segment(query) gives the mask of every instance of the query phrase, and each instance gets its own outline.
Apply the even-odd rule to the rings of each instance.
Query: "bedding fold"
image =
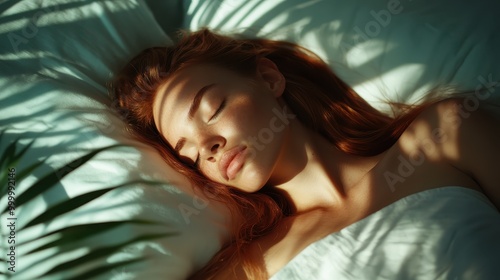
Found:
[[[498,266],[500,262],[500,213],[483,194],[468,188],[451,186],[424,191],[411,195],[391,204],[361,220],[310,245],[270,279],[272,280],[287,279],[357,279],[450,279],[454,280],[467,279],[498,279]]]

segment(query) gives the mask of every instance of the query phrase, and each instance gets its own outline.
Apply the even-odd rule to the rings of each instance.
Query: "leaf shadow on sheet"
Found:
[[[500,47],[500,41],[492,38],[500,29],[495,30],[494,26],[498,26],[494,12],[495,7],[500,8],[499,3],[491,0],[485,0],[480,3],[471,3],[451,1],[397,1],[398,5],[389,8],[391,1],[380,0],[372,1],[287,1],[263,4],[258,1],[228,1],[221,0],[210,2],[200,1],[191,3],[190,10],[197,11],[195,15],[188,15],[183,25],[186,29],[190,27],[189,20],[195,20],[198,24],[224,33],[241,34],[250,37],[274,38],[294,41],[298,38],[300,43],[320,55],[334,70],[343,79],[353,87],[370,85],[365,94],[369,96],[371,91],[376,91],[375,96],[383,96],[403,102],[416,101],[411,99],[441,86],[455,86],[459,92],[474,90],[480,83],[480,75],[494,74],[494,79],[500,79],[500,73],[493,73],[490,65],[484,65],[480,62],[489,60],[488,53],[496,53],[495,46]],[[472,24],[466,20],[472,14],[481,15],[480,19]]]

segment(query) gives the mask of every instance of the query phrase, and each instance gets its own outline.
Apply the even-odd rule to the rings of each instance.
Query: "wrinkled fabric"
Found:
[[[500,257],[500,213],[485,195],[474,190],[462,187],[442,187],[421,192],[405,197],[357,222],[310,245],[270,279],[272,280],[315,279],[420,279],[424,280],[435,279],[499,279]]]

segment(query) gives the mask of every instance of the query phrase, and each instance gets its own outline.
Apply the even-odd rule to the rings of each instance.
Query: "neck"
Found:
[[[349,197],[350,191],[376,164],[380,159],[380,155],[373,157],[364,157],[349,155],[339,150],[331,143],[317,133],[307,129],[299,120],[295,119],[290,122],[290,128],[287,142],[284,146],[277,164],[269,181],[271,185],[284,191],[289,197],[296,210],[296,214],[308,212],[319,209],[338,209],[345,208],[345,203]]]

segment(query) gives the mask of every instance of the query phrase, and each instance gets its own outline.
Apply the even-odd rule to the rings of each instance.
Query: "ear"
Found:
[[[272,91],[273,95],[276,97],[280,97],[283,93],[285,88],[286,82],[285,78],[278,68],[274,62],[266,58],[260,58],[257,62],[257,73],[258,77],[262,80],[267,88]]]

